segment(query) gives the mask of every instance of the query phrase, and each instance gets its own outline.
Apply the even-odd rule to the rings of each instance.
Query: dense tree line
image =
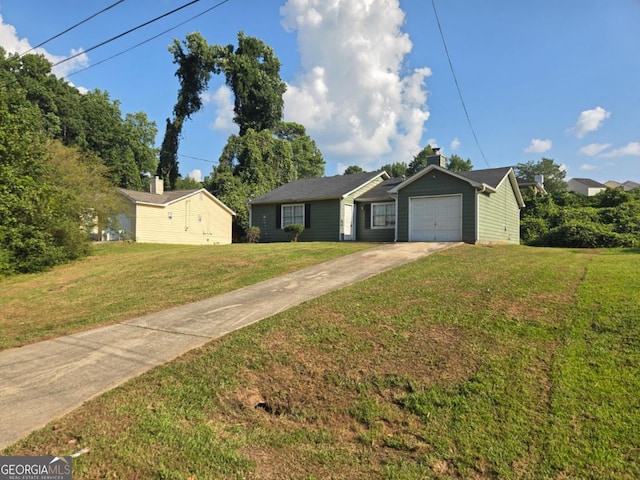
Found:
[[[85,255],[88,251],[88,232],[96,218],[105,219],[119,207],[114,185],[136,189],[143,188],[143,172],[153,171],[157,162],[153,145],[156,129],[143,112],[122,116],[118,101],[110,101],[108,93],[96,90],[83,95],[75,88],[51,73],[51,64],[41,55],[9,55],[0,47],[0,275],[35,271]]]

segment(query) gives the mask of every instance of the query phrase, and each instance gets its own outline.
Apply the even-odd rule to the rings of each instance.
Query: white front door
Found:
[[[409,241],[443,242],[462,241],[462,195],[453,195],[451,196],[439,196],[411,198],[409,208]]]
[[[344,213],[342,235],[343,233],[343,240],[348,241],[354,240],[354,232],[353,230],[354,226],[353,215],[354,209],[353,205],[345,204],[344,207]]]

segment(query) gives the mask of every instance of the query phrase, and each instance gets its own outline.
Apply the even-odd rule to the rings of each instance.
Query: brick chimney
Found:
[[[150,182],[150,191],[152,194],[156,194],[161,195],[164,193],[164,183],[162,179],[161,179],[157,176],[155,176]]]

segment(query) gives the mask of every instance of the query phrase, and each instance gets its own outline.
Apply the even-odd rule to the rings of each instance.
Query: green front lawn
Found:
[[[237,244],[222,246],[190,246],[123,243],[97,244],[94,248],[94,255],[81,261],[55,268],[48,272],[0,279],[0,350],[108,324],[195,301],[243,287],[275,276],[293,271],[337,257],[376,246],[375,244],[353,243],[319,243]]]
[[[363,478],[413,479],[432,478],[640,478],[640,254],[630,250],[599,251],[543,249],[515,246],[486,247],[465,245],[433,255],[314,300],[212,342],[107,393],[2,452],[6,455],[63,455],[90,446],[91,451],[74,461],[74,478],[167,479],[254,478]]]

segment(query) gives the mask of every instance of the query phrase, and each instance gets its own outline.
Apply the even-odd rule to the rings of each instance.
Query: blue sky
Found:
[[[302,122],[324,153],[327,176],[341,173],[347,165],[359,165],[367,171],[395,161],[408,162],[426,143],[438,144],[446,155],[454,153],[472,160],[475,169],[505,166],[547,157],[566,167],[567,178],[584,177],[602,181],[640,180],[640,0],[539,0],[533,3],[508,0],[434,0],[458,81],[480,148],[476,143],[459,98],[436,21],[431,0],[231,0],[208,13],[129,52],[101,64],[95,64],[180,23],[217,4],[221,0],[201,0],[182,11],[57,67],[55,71],[81,89],[104,89],[121,102],[122,112],[144,111],[158,124],[160,145],[166,117],[170,117],[179,87],[168,46],[174,37],[183,40],[188,32],[200,31],[210,44],[235,44],[238,30],[260,38],[274,49],[282,64],[281,77],[289,86],[285,98],[285,120]],[[0,0],[0,46],[11,52],[22,52],[115,2],[72,0]],[[229,135],[238,131],[230,121],[232,98],[221,77],[213,77],[205,97],[205,107],[187,123],[180,146],[180,172],[198,179],[210,174]],[[81,51],[184,4],[188,0],[128,0],[38,50],[54,62]]]

